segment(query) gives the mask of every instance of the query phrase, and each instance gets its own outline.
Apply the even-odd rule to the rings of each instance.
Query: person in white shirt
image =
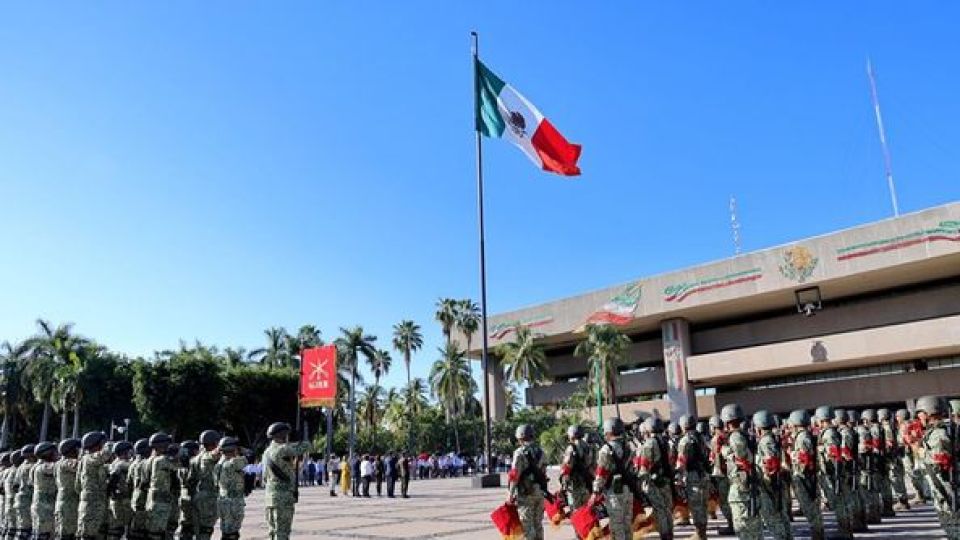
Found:
[[[360,467],[362,490],[362,496],[369,498],[370,496],[369,490],[371,481],[373,476],[373,464],[370,456],[365,455],[361,458]]]

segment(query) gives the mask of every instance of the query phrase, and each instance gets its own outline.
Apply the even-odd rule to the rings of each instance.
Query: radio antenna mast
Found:
[[[899,211],[892,169],[891,158],[887,142],[878,96],[875,74],[869,56],[867,59],[866,68],[871,90],[872,103],[874,108],[875,116],[883,155],[885,172],[893,208],[894,216],[899,216]]]
[[[739,255],[741,252],[741,246],[740,225],[737,214],[737,206],[736,199],[731,195],[729,202],[730,220],[730,224],[732,231],[735,255]]]

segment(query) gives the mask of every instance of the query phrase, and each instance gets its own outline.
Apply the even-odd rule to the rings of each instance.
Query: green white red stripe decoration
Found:
[[[664,289],[664,301],[681,303],[690,296],[761,279],[763,275],[761,268],[757,267],[751,269],[713,277],[671,285]]]
[[[633,320],[641,299],[642,291],[642,287],[640,283],[633,283],[625,288],[621,293],[613,297],[598,310],[588,316],[585,324],[611,324],[617,326],[621,326],[626,324]]]
[[[522,320],[516,320],[498,323],[491,328],[488,333],[489,338],[498,340],[506,337],[515,331],[517,327],[535,328],[547,325],[553,322],[554,318],[548,315],[544,315]]]
[[[837,250],[837,261],[844,261],[897,250],[917,245],[927,244],[939,242],[960,242],[960,220],[941,221],[936,227],[918,230],[908,234],[875,240],[845,247]]]
[[[537,108],[511,86],[507,84],[477,59],[475,70],[476,84],[476,129],[486,137],[497,138],[506,137],[518,147],[541,169],[565,176],[573,176],[581,174],[577,162],[581,153],[581,146],[569,143],[543,115]]]

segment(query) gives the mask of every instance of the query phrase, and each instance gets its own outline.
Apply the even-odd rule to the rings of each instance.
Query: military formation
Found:
[[[58,444],[43,442],[0,454],[0,506],[1,540],[141,540],[210,540],[218,520],[223,540],[239,540],[246,498],[253,486],[243,475],[247,461],[237,439],[209,429],[201,433],[197,441],[189,440],[175,443],[170,435],[160,432],[134,442],[110,442],[104,432],[89,432],[80,439],[65,439]],[[270,425],[267,435],[271,441],[263,456],[267,514],[271,540],[288,540],[297,494],[296,474],[299,458],[309,450],[308,442],[288,442],[292,428],[283,422]]]
[[[692,523],[694,532],[689,539],[706,539],[708,518],[720,511],[727,522],[716,533],[746,539],[792,539],[791,523],[797,516],[806,520],[813,540],[826,538],[823,511],[828,508],[836,514],[837,532],[831,538],[850,538],[917,504],[933,504],[947,538],[960,540],[960,470],[960,401],[925,395],[917,400],[912,414],[909,410],[867,409],[860,411],[822,406],[813,411],[795,410],[785,419],[766,411],[758,411],[748,418],[737,403],[724,406],[719,414],[702,423],[687,414],[668,426],[653,416],[627,427],[618,417],[604,420],[601,444],[588,444],[581,426],[570,426],[560,469],[560,490],[552,494],[547,488],[546,461],[530,426],[521,425],[515,433],[519,443],[508,478],[508,504],[515,504],[526,539],[543,539],[544,498],[561,497],[568,515],[587,505],[599,516],[608,518],[609,537],[613,540],[633,539],[638,528],[636,514],[641,507],[649,514],[661,539],[673,539],[675,525]],[[908,483],[915,496],[908,498]]]

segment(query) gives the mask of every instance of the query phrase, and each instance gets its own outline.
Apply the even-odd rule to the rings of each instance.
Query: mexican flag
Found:
[[[569,143],[541,113],[537,108],[511,86],[507,84],[477,59],[475,67],[476,107],[476,129],[486,137],[507,137],[517,146],[537,165],[544,170],[566,176],[575,176],[581,174],[577,162],[581,153],[581,146]]]

